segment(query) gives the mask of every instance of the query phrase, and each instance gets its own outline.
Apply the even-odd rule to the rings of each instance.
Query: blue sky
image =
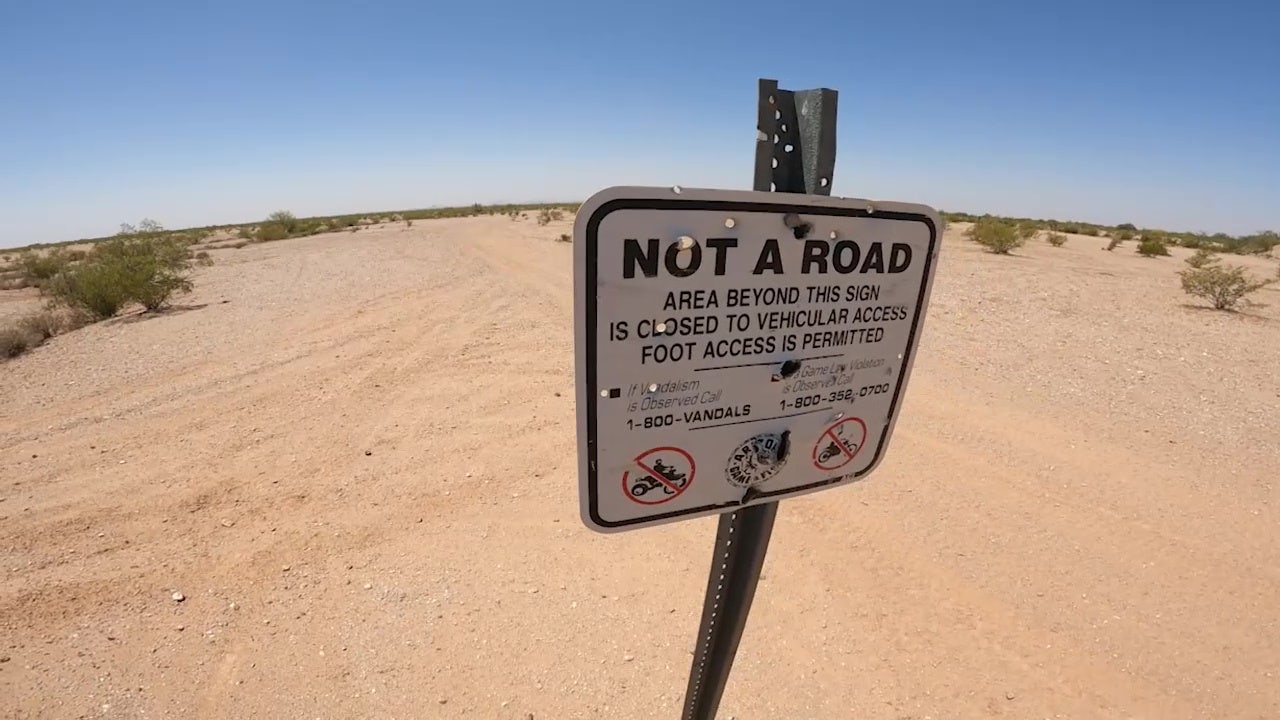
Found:
[[[497,201],[578,200],[609,184],[648,184],[748,188],[751,178],[757,77],[776,77],[785,88],[833,87],[840,91],[839,156],[833,187],[838,195],[922,202],[946,209],[1242,233],[1280,225],[1280,4],[1270,0],[1225,3],[1082,1],[1072,3],[990,2],[648,2],[269,2],[111,2],[7,0],[0,16],[0,247],[111,234],[122,222],[151,217],[170,227],[254,220],[282,207],[303,215]]]

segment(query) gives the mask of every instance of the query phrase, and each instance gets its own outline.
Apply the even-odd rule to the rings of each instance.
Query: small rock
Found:
[[[629,655],[629,654],[624,656],[624,662],[631,662],[635,659],[634,655]]]
[[[174,592],[171,596],[172,600],[176,602],[183,602],[185,599],[185,595],[180,592]]]
[[[1007,692],[1005,696],[1006,696],[1006,699],[1011,701],[1015,699],[1015,694],[1011,692]]]
[[[291,566],[289,565],[283,565],[282,567],[282,571],[284,572],[288,572],[291,568]]]
[[[539,591],[539,589],[535,587],[536,588],[530,588],[528,591],[529,594],[537,594]]]
[[[373,586],[372,585],[371,583],[365,583],[363,587],[364,587],[365,590],[371,590]]]
[[[185,626],[183,625],[179,625],[175,626],[175,631],[181,632],[185,630]]]
[[[234,525],[234,521],[229,519],[221,519],[221,526],[229,528]]]
[[[4,656],[0,656],[0,663],[6,663],[10,661],[12,659],[8,656],[6,655]]]
[[[366,456],[370,456],[372,455],[372,451],[370,450],[365,450],[364,453]]]
[[[100,531],[97,535],[98,538],[103,538],[105,537],[105,533],[101,532]]]
[[[447,704],[448,701],[447,698],[439,698],[438,703],[442,705]]]

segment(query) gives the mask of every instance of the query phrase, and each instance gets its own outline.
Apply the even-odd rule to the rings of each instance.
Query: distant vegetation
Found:
[[[1140,229],[1131,223],[1123,223],[1115,226],[1067,221],[1002,217],[990,215],[975,215],[958,212],[943,212],[944,219],[950,223],[958,222],[975,223],[981,220],[993,220],[1016,226],[1031,226],[1038,230],[1098,237],[1106,236],[1115,241],[1122,242],[1148,236],[1154,233],[1160,235],[1164,244],[1185,247],[1193,249],[1206,248],[1219,252],[1244,255],[1253,254],[1266,254],[1280,244],[1280,233],[1273,231],[1265,231],[1243,236],[1233,236],[1223,233],[1209,234],[1171,231],[1156,229]]]

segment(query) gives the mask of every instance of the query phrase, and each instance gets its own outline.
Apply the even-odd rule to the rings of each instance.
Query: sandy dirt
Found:
[[[716,523],[712,518],[604,537],[578,521],[573,392],[571,245],[553,240],[570,226],[486,217],[386,226],[214,252],[216,266],[198,269],[195,291],[164,316],[121,318],[67,334],[0,368],[0,716],[11,718],[679,718]],[[961,238],[949,230],[922,347],[893,444],[882,467],[865,483],[785,502],[720,718],[1280,718],[1280,380],[1280,292],[1267,289],[1244,315],[1195,308],[1177,286],[1179,259],[1101,251],[1106,239],[1074,237],[1060,250],[1040,241],[1012,257],[990,256]],[[1259,273],[1274,273],[1274,260],[1248,259]]]

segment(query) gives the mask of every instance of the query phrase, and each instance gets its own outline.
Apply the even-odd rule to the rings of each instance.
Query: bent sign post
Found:
[[[616,186],[596,194],[579,209],[575,238],[577,347],[579,380],[580,502],[584,523],[601,532],[614,532],[725,512],[842,485],[866,477],[884,457],[910,373],[930,294],[942,226],[936,211],[922,205],[782,193]]]

